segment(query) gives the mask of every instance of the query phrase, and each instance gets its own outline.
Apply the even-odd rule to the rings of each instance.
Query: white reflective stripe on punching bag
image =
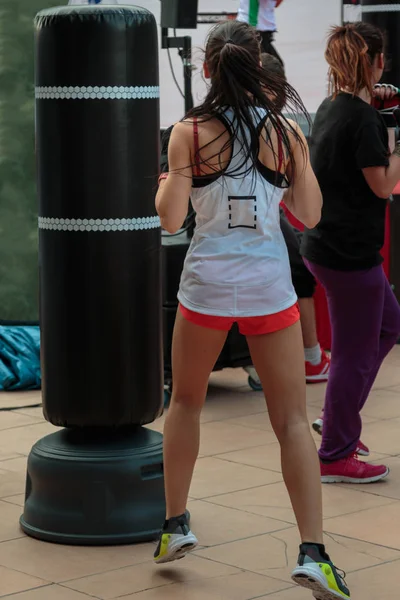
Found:
[[[38,227],[42,230],[70,231],[79,232],[100,232],[123,231],[146,230],[160,228],[160,220],[158,216],[151,217],[143,217],[127,219],[70,219],[42,217],[38,217]]]
[[[113,86],[60,86],[58,87],[46,86],[35,87],[35,99],[82,99],[117,100],[121,99],[125,100],[138,99],[154,99],[159,98],[160,91],[158,86],[133,86],[129,87]]]
[[[362,6],[361,9],[363,13],[371,13],[394,12],[400,12],[400,3],[396,3],[398,4],[388,4],[376,5]]]

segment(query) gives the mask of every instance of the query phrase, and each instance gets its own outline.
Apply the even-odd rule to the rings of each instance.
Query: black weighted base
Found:
[[[162,435],[143,427],[95,430],[87,429],[63,429],[40,440],[33,446],[28,461],[25,507],[20,522],[23,531],[32,537],[51,542],[76,545],[107,545],[133,543],[156,539],[165,518],[165,509],[162,446]]]

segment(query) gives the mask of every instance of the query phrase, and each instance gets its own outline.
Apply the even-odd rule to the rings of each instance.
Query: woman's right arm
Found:
[[[390,156],[388,145],[388,137],[385,131],[385,126],[375,111],[370,110],[363,114],[359,127],[354,131],[350,132],[352,138],[354,157],[357,168],[362,172],[368,185],[375,195],[383,199],[388,199],[400,178],[400,150],[398,146]]]
[[[291,184],[285,195],[283,200],[287,207],[294,216],[309,229],[314,228],[319,222],[321,217],[322,201],[322,195],[315,175],[311,166],[307,141],[299,126],[294,122],[290,120],[290,124],[296,132],[296,135],[289,133],[292,143],[292,148],[295,170],[293,174],[289,162],[287,174]]]
[[[392,193],[400,178],[400,145],[397,143],[394,150],[389,159],[389,166],[381,166],[367,167],[362,170],[365,178],[369,186],[375,195],[383,199],[387,199]]]

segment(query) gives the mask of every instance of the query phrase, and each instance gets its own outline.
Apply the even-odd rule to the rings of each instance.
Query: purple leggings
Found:
[[[317,265],[306,260],[305,263],[316,279],[320,281],[326,292],[331,323],[332,335],[332,359],[325,401],[322,444],[319,453],[321,460],[335,461],[354,453],[360,438],[362,425],[360,413],[366,401],[383,361],[400,337],[400,307],[381,266],[361,271],[346,272],[333,270]]]

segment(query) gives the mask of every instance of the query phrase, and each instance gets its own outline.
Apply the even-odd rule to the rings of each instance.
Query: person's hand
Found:
[[[373,91],[373,97],[383,101],[390,100],[399,94],[399,89],[394,86],[390,84],[375,84]]]

